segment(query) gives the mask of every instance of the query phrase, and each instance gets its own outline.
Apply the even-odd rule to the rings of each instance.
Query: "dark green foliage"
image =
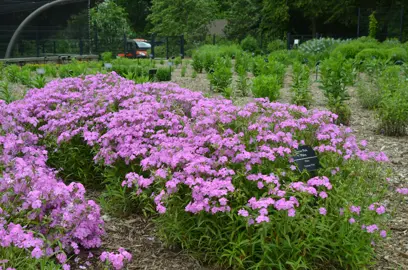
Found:
[[[237,89],[241,92],[242,96],[248,96],[250,88],[249,78],[247,77],[247,73],[246,69],[242,66],[239,66],[237,72],[238,74]]]
[[[31,85],[31,71],[27,69],[22,68],[18,74],[18,82],[23,85],[26,86],[30,87]]]
[[[127,17],[128,15],[122,7],[118,6],[116,2],[112,0],[106,0],[98,4],[93,8],[91,10],[91,24],[97,27],[98,33],[98,37],[99,47],[106,51],[114,52],[116,54],[121,48],[123,51],[123,40],[124,34],[130,32],[130,28]]]
[[[375,16],[376,12],[374,11],[369,17],[369,37],[374,38],[376,38],[378,26],[378,22]]]
[[[8,65],[4,70],[5,75],[8,81],[12,83],[16,83],[20,81],[19,80],[20,67],[16,65]]]
[[[208,50],[203,52],[203,58],[204,68],[207,73],[210,72],[211,69],[213,69],[216,60],[218,56],[215,50]]]
[[[195,72],[202,73],[204,68],[204,62],[203,55],[198,52],[194,52],[192,57],[193,61],[192,62],[192,66]]]
[[[260,56],[253,58],[252,65],[252,72],[255,76],[264,75],[276,75],[279,83],[282,84],[284,79],[284,77],[286,70],[286,66],[282,63],[278,61],[275,60],[276,55],[272,55],[268,57],[270,58],[265,58]]]
[[[253,79],[252,92],[255,98],[269,98],[270,101],[274,101],[278,99],[280,95],[281,82],[277,75],[271,75],[261,75]]]
[[[197,77],[197,73],[194,69],[191,76],[193,79]]]
[[[253,58],[252,65],[252,73],[255,75],[253,76],[258,76],[262,74],[269,74],[268,69],[268,64],[263,57],[258,56],[258,57]]]
[[[157,81],[161,82],[162,81],[170,81],[171,79],[171,69],[169,68],[158,68],[157,71],[156,75]]]
[[[340,124],[349,125],[351,114],[349,106],[344,102],[350,98],[346,86],[352,84],[354,75],[353,72],[354,72],[352,63],[340,54],[336,54],[327,59],[322,63],[321,68],[321,86],[328,101],[328,108],[333,112],[338,115],[337,123]]]
[[[365,49],[373,48],[377,48],[378,46],[378,42],[367,39],[367,41],[363,42],[362,43],[361,39],[347,43],[338,45],[332,52],[331,55],[340,54],[344,56],[345,58],[350,59],[355,58],[358,53]]]
[[[355,58],[357,62],[375,59],[386,59],[387,57],[387,55],[385,51],[381,49],[373,48],[369,48],[361,51],[357,54]]]
[[[5,66],[3,62],[0,62],[0,80],[3,80],[5,76]]]
[[[56,260],[47,256],[43,256],[43,257],[39,259],[33,258],[28,250],[21,248],[14,247],[11,244],[11,247],[0,247],[0,258],[2,258],[2,261],[7,261],[3,263],[0,263],[0,267],[5,267],[2,269],[13,269],[36,270],[40,269],[43,270],[58,270],[62,269],[61,265],[56,263]]]
[[[272,41],[268,43],[267,47],[267,51],[270,53],[275,51],[282,50],[286,49],[287,45],[283,40],[278,39],[273,41]]]
[[[61,65],[58,70],[59,76],[61,78],[73,77],[77,77],[88,73],[88,68],[86,63],[84,62],[80,62],[76,60],[72,60],[71,63],[65,65]]]
[[[102,61],[106,63],[110,63],[112,61],[113,57],[113,56],[112,52],[103,52],[101,55],[101,57]]]
[[[40,75],[37,76],[33,79],[31,83],[33,87],[37,88],[39,89],[44,87],[46,83],[46,80],[44,76]]]
[[[16,100],[16,99],[12,92],[10,85],[7,81],[0,81],[0,99],[5,101],[7,104],[12,102],[12,101]]]
[[[268,59],[274,61],[278,62],[285,65],[286,66],[290,65],[295,59],[293,59],[295,54],[299,52],[295,50],[290,51],[284,50],[277,50],[279,51],[275,51],[269,54]]]
[[[381,90],[374,82],[359,81],[357,85],[357,94],[359,101],[363,108],[369,109],[373,109],[377,108],[381,100]]]
[[[48,76],[53,77],[51,78],[56,78],[57,76],[57,68],[56,66],[51,64],[48,64],[44,66],[45,71],[45,75]]]
[[[121,185],[124,180],[127,173],[133,172],[137,172],[141,173],[141,169],[137,162],[131,164],[127,164],[122,161],[118,161],[110,167],[106,167],[103,172],[103,184],[105,188],[100,197],[99,202],[104,210],[115,216],[121,217],[129,215],[133,213],[143,213],[144,215],[153,214],[155,211],[152,198],[146,195],[147,193],[137,195],[135,188],[130,188]],[[145,172],[141,174],[147,176]]]
[[[186,66],[182,66],[181,72],[180,73],[181,77],[185,77],[187,68]]]
[[[259,28],[262,15],[261,11],[262,9],[262,1],[258,0],[233,0],[232,5],[227,17],[228,21],[225,31],[228,37],[232,40],[240,40],[244,39],[247,35],[256,35]]]
[[[391,66],[386,68],[376,82],[380,91],[381,96],[377,106],[377,113],[379,121],[379,132],[392,136],[401,136],[407,134],[408,122],[408,83],[402,75],[402,71],[400,66]]]
[[[57,145],[55,138],[52,137],[45,139],[44,143],[47,147],[48,153],[48,159],[47,161],[48,165],[58,170],[58,176],[68,183],[73,182],[79,182],[85,185],[85,187],[91,187],[97,189],[103,189],[104,187],[102,184],[104,178],[103,175],[103,167],[95,163],[94,159],[95,151],[91,147],[86,144],[80,136],[76,136],[68,142],[62,142]]]
[[[408,60],[408,55],[407,50],[401,47],[395,47],[393,48],[392,48],[385,50],[385,54],[387,55],[387,60],[388,60],[390,64],[394,64],[398,61],[407,62]]]
[[[258,41],[253,37],[251,36],[247,36],[246,38],[241,41],[241,46],[244,51],[254,53],[259,49]]]
[[[174,65],[177,67],[182,64],[182,60],[180,56],[179,56],[175,58],[174,61]]]
[[[255,76],[264,75],[276,75],[278,80],[280,84],[282,84],[284,79],[285,71],[286,66],[282,63],[275,60],[275,57],[276,56],[272,55],[268,58],[260,57],[260,56],[253,58],[252,65],[252,72]]]
[[[214,67],[216,59],[221,58],[230,59],[235,58],[242,54],[242,51],[240,47],[236,45],[222,45],[218,46],[210,45],[204,45],[194,51],[193,56],[192,55],[193,60],[192,64],[193,68],[196,72],[201,73],[204,69],[208,73]]]
[[[148,19],[152,26],[151,32],[153,32],[163,36],[174,36],[184,34],[187,40],[193,40],[204,36],[207,32],[207,26],[215,18],[217,7],[216,2],[213,0],[200,1],[194,0],[173,1],[161,0],[152,0],[151,12],[148,16]]]
[[[242,69],[246,71],[250,71],[250,67],[253,59],[248,53],[244,52],[241,52],[237,54],[235,58],[235,70],[238,74],[240,69]]]
[[[128,20],[131,26],[133,31],[137,33],[147,33],[147,28],[148,24],[147,17],[149,15],[152,2],[151,0],[117,0],[116,3],[125,9],[128,14]]]
[[[209,72],[208,74],[208,78],[210,81],[210,83],[214,90],[218,92],[225,92],[230,85],[232,81],[231,60],[224,58],[217,58],[213,66],[213,72]],[[227,93],[227,97],[231,95]]]
[[[292,103],[303,106],[309,108],[311,104],[312,98],[311,93],[309,88],[310,86],[310,70],[307,65],[304,65],[296,61],[293,66],[292,84],[291,89],[293,93]]]

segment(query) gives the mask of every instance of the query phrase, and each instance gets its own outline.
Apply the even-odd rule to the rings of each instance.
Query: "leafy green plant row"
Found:
[[[292,93],[293,91],[292,103],[298,105],[304,106],[307,108],[311,107],[312,97],[310,90],[310,70],[308,66],[300,63],[301,62],[297,62],[293,64],[292,82],[291,89]]]
[[[381,64],[372,67],[372,74],[378,74],[378,77],[371,77],[371,80],[367,81],[366,77],[360,78],[357,89],[357,92],[360,103],[364,108],[375,110],[378,123],[377,128],[379,132],[386,135],[397,136],[407,135],[408,131],[408,83],[405,78],[406,76],[408,67],[406,65],[402,66],[385,66]],[[370,74],[366,74],[366,76],[370,76]]]

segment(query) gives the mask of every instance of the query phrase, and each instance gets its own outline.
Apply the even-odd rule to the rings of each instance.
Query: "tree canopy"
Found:
[[[152,25],[151,31],[160,35],[176,35],[185,34],[187,38],[195,38],[206,33],[207,29],[206,28],[211,21],[216,18],[217,8],[217,3],[213,0],[152,0],[151,12],[147,18]]]
[[[91,9],[91,20],[93,25],[98,29],[98,33],[99,43],[103,46],[103,50],[110,51],[116,51],[121,44],[123,44],[123,40],[124,34],[130,34],[131,30],[128,21],[128,15],[124,8],[117,5],[114,1],[110,0],[106,0],[95,7]]]

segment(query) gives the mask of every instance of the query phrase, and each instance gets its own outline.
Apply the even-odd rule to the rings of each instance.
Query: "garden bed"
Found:
[[[220,233],[223,233],[223,228],[227,228],[228,235],[233,229],[230,226],[237,226],[245,239],[253,236],[242,228],[253,232],[248,224],[268,222],[269,228],[273,228],[274,224],[280,224],[279,219],[291,226],[289,230],[298,230],[300,234],[306,233],[286,218],[295,216],[295,207],[299,207],[296,197],[290,197],[290,200],[285,201],[284,194],[290,192],[302,198],[301,211],[305,211],[302,216],[307,218],[296,219],[300,223],[308,224],[310,220],[316,220],[323,228],[323,231],[306,232],[307,237],[310,233],[311,239],[307,239],[311,253],[316,248],[323,252],[326,247],[331,245],[330,238],[338,237],[333,234],[336,230],[344,232],[343,237],[363,250],[357,256],[369,260],[362,263],[357,260],[344,257],[348,264],[359,267],[370,263],[368,256],[364,258],[363,254],[372,254],[368,246],[376,245],[376,265],[373,269],[395,269],[397,267],[405,268],[407,266],[408,246],[405,238],[407,215],[402,196],[395,196],[395,189],[405,186],[407,175],[408,137],[388,137],[378,133],[377,122],[373,111],[363,110],[357,100],[357,91],[355,87],[347,87],[352,99],[347,101],[352,113],[350,126],[357,138],[355,142],[353,136],[348,135],[348,129],[339,128],[330,124],[332,116],[326,112],[316,112],[312,109],[326,110],[326,98],[320,88],[320,83],[317,82],[312,83],[310,89],[313,102],[311,104],[308,113],[305,109],[294,106],[279,105],[279,104],[264,104],[257,100],[255,104],[247,105],[255,100],[250,96],[238,97],[232,92],[233,103],[238,106],[230,105],[228,100],[219,100],[221,94],[230,96],[232,93],[219,81],[221,73],[207,76],[206,74],[194,74],[189,64],[173,69],[172,81],[184,88],[203,93],[205,97],[216,97],[216,99],[205,99],[200,94],[192,93],[171,84],[153,84],[151,88],[134,88],[133,81],[116,81],[118,77],[108,78],[105,82],[104,75],[90,76],[90,81],[81,86],[82,81],[68,79],[61,83],[66,89],[58,89],[58,84],[54,82],[45,91],[58,100],[62,100],[62,108],[67,107],[58,113],[52,111],[60,107],[47,98],[44,98],[41,93],[31,94],[33,104],[37,103],[39,107],[30,105],[25,101],[13,113],[17,115],[23,112],[23,115],[38,115],[41,125],[46,124],[40,130],[45,133],[44,138],[41,134],[41,143],[47,146],[50,151],[48,165],[55,168],[63,168],[60,176],[67,181],[80,181],[87,185],[87,199],[99,200],[103,209],[108,209],[113,214],[109,215],[104,211],[101,215],[105,223],[105,231],[108,233],[102,237],[102,248],[91,249],[94,258],[87,258],[87,253],[82,254],[71,265],[73,269],[81,269],[87,266],[95,268],[101,267],[99,262],[94,259],[104,254],[101,252],[118,250],[121,247],[124,247],[133,254],[133,261],[127,264],[128,269],[206,269],[198,259],[212,260],[207,269],[216,269],[213,267],[215,260],[220,260],[223,264],[228,264],[228,260],[222,258],[231,255],[229,263],[254,267],[252,260],[260,260],[271,267],[281,266],[280,257],[278,262],[263,255],[263,251],[254,252],[255,249],[266,248],[269,255],[276,256],[274,250],[263,244],[264,240],[257,244],[260,239],[266,239],[270,242],[276,237],[276,243],[280,243],[281,239],[288,237],[285,251],[282,250],[282,256],[288,256],[286,260],[292,264],[299,258],[308,254],[310,257],[301,263],[312,265],[320,269],[325,267],[340,267],[343,259],[338,257],[331,258],[331,251],[325,254],[323,266],[304,250],[298,249],[294,258],[290,251],[293,240],[296,243],[299,238],[286,234],[286,228],[276,228],[276,234],[271,236],[263,236],[256,231],[255,238],[251,238],[250,243],[244,241],[245,251],[239,256],[228,253],[228,249],[223,247],[226,244],[233,248],[243,238],[235,239],[228,243],[220,236],[219,242],[215,246],[222,249],[215,251],[209,243],[212,241],[205,241],[202,249],[194,238],[197,237],[201,240],[209,237],[208,233],[215,234],[212,230],[205,232],[198,230],[195,236],[189,235],[188,228],[180,229],[177,226],[195,226],[199,219],[200,224],[205,224],[204,227],[197,226],[200,230],[212,227],[211,222],[215,222],[214,227]],[[295,149],[298,142],[294,141],[289,133],[283,133],[273,139],[286,146],[270,149],[272,154],[270,165],[262,168],[265,165],[261,162],[255,172],[259,169],[265,176],[247,175],[246,178],[234,181],[234,188],[225,183],[232,180],[223,180],[217,192],[223,192],[223,188],[230,190],[227,193],[238,187],[237,197],[239,200],[230,200],[234,205],[232,214],[219,214],[232,219],[232,223],[226,220],[215,220],[206,214],[191,215],[181,211],[183,208],[192,213],[202,212],[203,206],[202,203],[194,199],[188,203],[182,199],[184,195],[192,196],[187,192],[180,197],[170,196],[172,188],[167,187],[169,197],[166,194],[166,206],[169,206],[170,215],[176,217],[174,221],[167,219],[167,215],[157,216],[152,213],[154,208],[162,213],[167,210],[161,202],[164,190],[161,191],[160,182],[169,172],[180,175],[177,169],[189,174],[195,170],[190,164],[194,164],[194,158],[184,165],[183,158],[179,157],[180,167],[176,169],[169,160],[162,161],[167,167],[167,172],[159,167],[156,168],[150,156],[144,156],[145,168],[141,170],[137,162],[128,162],[136,157],[129,154],[127,148],[122,145],[133,137],[116,138],[116,135],[132,131],[126,128],[122,130],[116,125],[130,120],[131,125],[136,125],[137,128],[140,123],[137,122],[138,117],[149,118],[155,115],[156,119],[152,122],[153,129],[137,136],[151,136],[150,132],[156,132],[163,128],[174,128],[169,134],[182,134],[173,138],[190,147],[198,147],[196,151],[186,154],[186,158],[191,158],[191,155],[198,155],[199,152],[201,156],[197,156],[198,159],[205,159],[209,158],[200,151],[212,151],[215,157],[221,153],[217,151],[218,146],[215,147],[204,144],[201,147],[194,144],[197,141],[210,138],[205,135],[206,129],[199,127],[209,125],[208,131],[216,132],[210,136],[225,136],[225,148],[222,151],[231,159],[226,168],[233,168],[239,175],[246,175],[253,165],[246,164],[245,169],[241,167],[249,152],[238,154],[237,158],[231,153],[231,143],[227,143],[230,139],[241,146],[235,149],[252,149],[254,155],[267,155],[269,145],[262,145],[262,136],[268,136],[268,126],[261,126],[265,119],[274,119],[269,121],[278,121],[272,125],[277,125],[274,132],[280,128],[286,132],[289,130],[284,128],[292,127],[291,133],[305,140],[322,150],[318,151],[323,153],[322,160],[325,163],[325,170],[322,172],[323,178],[311,178],[312,176],[303,173],[295,173],[296,166],[286,167],[292,162],[290,156],[286,157],[284,153],[279,154],[283,158],[275,163],[275,154],[281,151],[293,151],[290,149]],[[282,73],[282,77],[272,76],[258,77],[259,91],[267,88],[274,92],[277,85],[283,85],[278,102],[291,104],[293,92],[291,92],[292,74],[299,71],[300,65],[287,69],[283,77],[282,68],[284,65],[274,62],[270,68],[275,68]],[[123,181],[126,175],[127,182],[121,184],[129,187],[136,184],[145,188],[152,184],[149,182],[156,173],[153,191],[155,191],[155,206],[152,207],[145,195],[135,201],[136,204],[129,204],[129,198],[120,194],[122,191],[116,187],[114,189],[100,192],[101,179],[105,179],[104,183],[114,184],[112,181]],[[262,206],[257,215],[256,209],[260,209],[261,201],[255,202],[250,197],[255,195],[258,198],[270,198],[259,192],[267,182],[270,189],[270,180],[277,185],[274,193],[267,193],[282,199],[286,206],[278,205],[276,200],[273,204],[276,209],[270,210],[271,218],[278,218],[271,225],[269,223],[268,211]],[[150,63],[147,66],[133,66],[125,61],[117,61],[122,64],[115,67],[121,72],[121,76],[138,81],[147,81],[146,68],[155,67]],[[390,184],[384,201],[383,190],[386,184],[381,178],[385,178],[373,160],[384,161],[386,157],[368,151],[385,152],[391,161],[386,166],[393,170],[393,176],[387,180]],[[388,236],[385,241],[373,241],[372,236],[364,234],[365,224],[372,224],[369,233],[377,231],[377,238],[385,237],[385,231],[382,231],[382,215],[385,211],[384,205],[388,211],[384,216],[393,215],[393,219],[388,222]],[[344,192],[345,201],[325,200],[333,203],[335,207],[328,208],[324,200],[332,187],[325,175],[338,181],[334,186],[337,188],[341,187],[337,192]],[[372,204],[368,208],[377,211],[378,215],[367,213],[361,215],[363,230],[349,225],[354,223],[353,213],[357,213],[356,219],[360,219],[360,208],[352,205],[357,200],[363,206],[368,203]],[[148,140],[147,147],[153,147],[154,151],[168,151],[180,156],[180,146],[175,145],[172,147],[173,139],[166,137],[165,144],[169,148],[156,148],[149,140],[149,137],[142,140]],[[226,206],[227,198],[219,198],[219,201],[214,201],[211,205],[207,202],[207,211],[229,212],[229,206]],[[87,69],[85,65],[61,67],[59,72],[64,72],[66,77],[74,75],[70,73],[80,73]],[[256,132],[259,132],[261,148],[252,144],[255,142],[251,138],[237,139],[250,134],[255,126],[260,125]],[[332,145],[319,146],[319,141],[328,140],[323,138],[332,137],[335,140],[328,142],[334,144],[334,147],[339,155],[324,154]],[[364,195],[360,189],[359,194],[353,197],[349,190],[353,184],[358,189],[358,182],[372,193]],[[77,107],[70,107],[80,99],[80,105],[86,104],[84,108],[96,106],[96,111],[86,109],[84,113],[77,113]],[[67,126],[58,126],[53,117],[63,117],[61,113],[69,112],[64,121],[67,121]],[[22,118],[24,125],[32,126],[32,132],[39,132],[31,118]],[[168,81],[168,67],[163,66],[166,62],[160,63],[161,70],[167,72],[157,77]],[[241,88],[238,85],[240,79],[234,72],[231,89]],[[76,87],[83,88],[85,94],[59,93],[71,89],[75,92]],[[158,237],[167,238],[168,235],[171,239],[166,242],[176,244],[167,249],[165,243],[160,241]],[[278,170],[280,177],[287,179],[283,180],[283,190],[279,189],[279,177],[275,179],[274,173]],[[296,122],[314,123],[307,128],[307,133]],[[274,110],[278,110],[276,117],[282,117],[284,115],[290,119],[276,120],[271,114]],[[341,248],[335,251],[343,257],[342,247],[348,252],[347,248],[341,244],[332,248]],[[198,194],[197,196],[209,196],[210,199],[221,195],[208,195],[210,191],[204,188],[203,195]],[[166,119],[170,116],[162,112],[168,110],[173,117],[173,121],[156,120],[162,118]],[[185,139],[185,136],[204,133],[192,141]],[[325,220],[337,227],[333,231],[325,227]],[[129,108],[136,118],[128,118],[126,110],[122,108]],[[19,91],[25,88],[12,83],[11,89]],[[37,76],[34,83],[44,84],[43,77]],[[185,125],[186,121],[189,123],[190,132],[179,129]],[[88,146],[75,134],[84,132],[84,138]],[[92,159],[97,152],[98,165],[92,165]],[[315,195],[315,199],[304,197],[302,192]],[[290,184],[293,181],[309,180],[306,187],[303,182],[296,182],[295,185]],[[189,245],[196,242],[190,248],[181,249],[179,245]],[[211,163],[215,170],[224,163]],[[195,257],[188,253],[196,250],[200,256]],[[257,189],[250,181],[259,180]],[[263,59],[258,59],[257,65],[265,65]],[[255,120],[265,113],[266,118],[260,121]],[[343,218],[342,207],[346,207],[346,217]],[[235,122],[235,113],[243,117]],[[220,156],[220,162],[226,162],[227,157]],[[373,180],[374,190],[366,180]],[[179,125],[173,126],[175,118],[179,120]],[[326,244],[318,242],[317,239],[325,239]],[[25,79],[29,78],[28,71],[24,80],[21,81],[31,83]],[[214,91],[214,85],[216,90],[224,89],[219,94]],[[89,127],[95,128],[93,133],[86,129]],[[253,120],[247,119],[244,116],[250,114]],[[335,176],[341,167],[341,176]],[[228,175],[232,170],[219,173]],[[17,69],[13,71],[19,81]],[[368,142],[368,150],[365,150],[365,141]],[[97,143],[95,136],[102,136]],[[343,181],[351,179],[347,186]],[[249,246],[255,240],[252,251]],[[119,88],[115,85],[118,82],[123,87]],[[185,236],[179,238],[177,231]],[[250,161],[258,164],[257,158]],[[324,185],[328,189],[326,194],[324,187],[318,187]],[[120,214],[127,217],[119,217],[113,215]],[[75,238],[65,240],[67,244]],[[282,122],[289,126],[280,127]],[[92,65],[101,68],[100,63]],[[237,132],[234,138],[227,138]],[[96,242],[99,232],[94,235]],[[106,85],[99,90],[98,85]],[[371,173],[368,166],[372,166],[373,171]],[[103,103],[95,103],[95,100],[100,100]],[[311,75],[311,81],[314,81],[314,75]],[[158,109],[152,111],[152,105]],[[171,187],[175,183],[167,182]],[[90,187],[96,183],[96,189]],[[68,97],[69,103],[65,102],[65,98]],[[222,176],[226,179],[232,179],[231,177]],[[373,161],[374,163],[366,163],[364,161]],[[360,243],[354,241],[362,238]],[[264,79],[271,83],[265,84]],[[244,132],[238,133],[243,127]],[[336,145],[338,142],[344,142],[343,144]],[[373,223],[375,220],[380,228]],[[219,121],[217,125],[210,124]],[[228,126],[228,132],[223,129]],[[351,156],[353,161],[347,161]],[[375,196],[372,201],[369,196]],[[328,136],[324,132],[331,132]],[[186,237],[193,237],[187,241]],[[206,251],[210,253],[207,258]],[[217,64],[220,69],[222,64]],[[101,116],[106,113],[106,118]],[[81,126],[86,121],[86,126]],[[85,155],[76,157],[77,154]],[[136,94],[137,98],[131,98]],[[203,102],[198,105],[195,102]],[[205,175],[205,171],[199,172]],[[246,226],[246,218],[249,215]],[[84,222],[88,222],[84,216]],[[177,218],[178,215],[185,218]],[[152,220],[158,224],[157,227]],[[77,253],[74,243],[73,247]],[[298,248],[302,245],[296,244]],[[276,93],[270,96],[275,97]],[[119,103],[122,109],[119,110]],[[70,141],[66,144],[63,141]],[[113,162],[116,165],[110,166]],[[309,75],[309,70],[305,69]],[[147,108],[145,104],[150,104]],[[214,108],[219,108],[213,112]],[[132,174],[136,170],[137,174]],[[214,170],[209,175],[214,174]],[[312,244],[316,241],[317,245]]]
[[[163,244],[155,236],[154,225],[147,219],[137,214],[126,219],[108,218],[106,224],[108,233],[104,240],[104,247],[114,249],[120,246],[127,246],[135,255],[133,261],[128,265],[129,269],[218,269],[211,266],[203,266],[185,251],[178,250],[174,251],[164,248]],[[367,140],[369,149],[373,151],[384,151],[390,159],[389,165],[394,171],[394,176],[390,181],[395,188],[406,185],[408,173],[408,137],[402,137],[398,138],[381,135],[376,130],[376,124],[375,117],[372,111],[362,109],[356,98],[355,88],[349,87],[352,98],[349,103],[353,112],[352,116],[351,127],[359,140]],[[408,211],[404,202],[390,192],[388,198],[389,208],[396,208],[393,219],[389,223],[391,236],[378,246],[377,253],[377,264],[371,269],[396,269],[400,266],[403,270],[408,267],[408,238],[406,234],[408,230]],[[188,67],[187,76],[181,77],[180,73],[181,69],[179,68],[173,71],[172,81],[185,88],[206,93],[212,95],[218,95],[210,90],[210,85],[206,74],[198,74],[196,78],[191,78],[192,69]],[[326,103],[318,82],[314,82],[311,87],[314,101],[312,108],[325,109]],[[285,78],[285,84],[281,92],[280,102],[289,103],[291,95],[290,90],[291,79],[289,70]],[[241,104],[248,102],[252,98],[237,98],[236,103]],[[315,79],[314,73],[311,77]]]

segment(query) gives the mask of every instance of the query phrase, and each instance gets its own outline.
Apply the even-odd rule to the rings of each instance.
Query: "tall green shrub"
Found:
[[[353,68],[352,64],[348,61],[341,54],[337,54],[322,62],[320,76],[321,74],[321,89],[323,89],[324,94],[328,101],[328,106],[330,110],[338,115],[337,123],[342,124],[348,125],[350,121],[351,116],[351,112],[349,106],[344,102],[349,99],[349,95],[346,87],[353,79]]]
[[[398,66],[390,66],[385,69],[380,77],[377,81],[378,87],[381,91],[381,97],[378,103],[377,114],[379,122],[379,131],[386,135],[395,136],[401,136],[407,134],[408,122],[408,82],[401,76],[402,72],[401,68]]]
[[[292,103],[310,108],[312,97],[310,90],[310,71],[309,67],[298,62],[293,65],[292,81],[291,90],[293,93]]]
[[[259,48],[257,40],[253,37],[251,36],[247,36],[246,38],[241,41],[241,46],[243,50],[248,52],[255,53]]]
[[[375,12],[376,14],[375,10],[374,13],[373,11],[369,17],[369,37],[374,38],[376,38],[377,30],[378,26],[378,22],[375,16]]]
[[[261,75],[253,79],[252,84],[252,92],[255,98],[269,98],[270,101],[274,101],[278,99],[280,95],[280,90],[281,86],[280,79],[275,75]]]
[[[224,92],[230,85],[232,81],[232,74],[230,60],[228,59],[223,58],[219,58],[215,61],[214,66],[214,70],[213,68],[212,72],[208,73],[208,78],[210,81],[210,83],[215,91],[220,92]]]

